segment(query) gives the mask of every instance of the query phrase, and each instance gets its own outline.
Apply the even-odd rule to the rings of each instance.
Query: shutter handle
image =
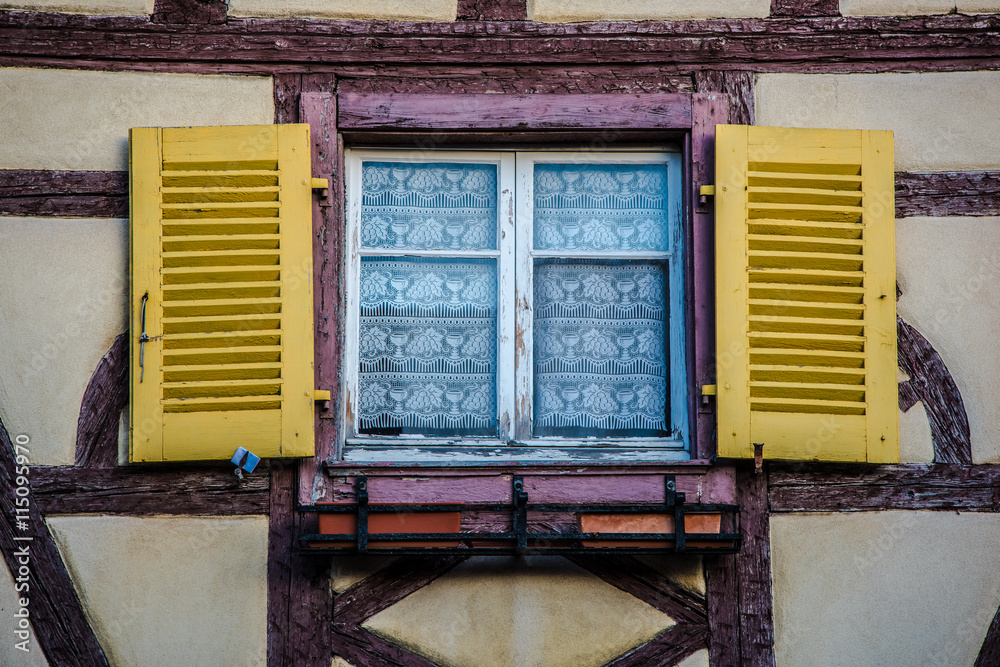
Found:
[[[146,307],[149,296],[148,291],[142,297],[141,313],[140,318],[140,323],[141,333],[138,340],[140,347],[139,359],[140,373],[140,383],[144,380],[144,345],[151,340],[146,331]]]

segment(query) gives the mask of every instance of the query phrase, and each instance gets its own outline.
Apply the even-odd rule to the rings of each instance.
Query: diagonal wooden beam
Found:
[[[34,636],[30,638],[28,647],[40,646],[49,663],[54,665],[106,666],[108,661],[87,619],[75,588],[53,538],[27,484],[31,476],[24,459],[17,458],[26,451],[15,448],[4,425],[0,422],[0,502],[0,550],[15,582],[28,586],[17,594],[26,601]],[[24,507],[16,504],[18,498],[26,499],[27,514],[18,511]],[[25,446],[29,459],[31,446],[29,440]],[[16,610],[9,610],[10,614],[16,616]],[[26,494],[18,492],[25,487]]]
[[[664,666],[676,665],[694,653],[707,647],[708,630],[705,625],[686,623],[679,623],[648,642],[606,663],[605,667],[646,667],[651,665]]]
[[[395,604],[404,598],[435,580],[469,557],[462,555],[455,556],[418,556],[402,558],[363,580],[355,584],[335,597],[333,616],[336,625],[358,625],[379,612]]]
[[[679,623],[688,623],[705,626],[707,620],[704,597],[685,589],[629,555],[565,556],[569,560],[615,587],[639,599],[669,616]]]
[[[335,624],[333,634],[333,654],[342,657],[355,667],[436,667],[435,663],[377,636],[359,626]]]
[[[1000,664],[1000,610],[999,608],[989,628],[976,661],[973,667],[995,667]]]
[[[116,337],[110,349],[98,364],[84,393],[77,425],[76,454],[76,465],[95,468],[111,468],[118,464],[118,442],[120,417],[128,402],[129,341],[127,332]]]

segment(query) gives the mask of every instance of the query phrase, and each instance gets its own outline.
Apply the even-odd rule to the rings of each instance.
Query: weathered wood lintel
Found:
[[[379,21],[335,21],[300,19],[228,19],[224,25],[155,24],[143,17],[96,17],[7,11],[0,13],[0,55],[111,60],[308,63],[470,63],[481,64],[602,63],[617,62],[687,64],[727,63],[729,67],[752,63],[788,63],[798,68],[819,61],[861,62],[948,59],[999,59],[995,47],[1000,28],[999,16],[863,17],[788,18],[562,24],[539,24],[520,21],[423,23]]]
[[[338,95],[338,129],[343,132],[371,130],[423,130],[536,131],[586,129],[652,130],[685,129],[691,128],[691,96],[681,94],[607,94],[595,95],[549,94],[504,95],[502,99],[490,94],[385,94],[347,93]]]
[[[240,482],[231,470],[205,467],[179,469],[175,466],[165,469],[143,467],[89,468],[74,466],[32,466],[29,472],[32,492],[39,509],[43,515],[58,514],[91,513],[141,515],[167,514],[190,515],[233,515],[266,514],[268,510],[268,476],[266,464]]]
[[[0,215],[37,216],[107,217],[119,218],[128,216],[127,172],[48,171],[44,170],[0,170]],[[1000,215],[1000,171],[970,171],[966,172],[896,172],[896,217],[925,216],[987,216]],[[419,138],[414,132],[395,134],[380,129],[376,134],[398,142],[407,141],[409,146]],[[527,141],[531,134],[526,132],[510,140]],[[631,134],[624,132],[616,138],[623,140],[630,139]],[[572,135],[567,140],[579,139],[585,135]],[[467,141],[468,137],[457,136],[456,140]],[[377,132],[368,132],[369,138]]]
[[[1000,512],[1000,464],[964,466],[938,464],[866,466],[848,466],[776,464],[771,470],[769,496],[771,512],[816,512],[897,510],[942,510],[988,512]]]

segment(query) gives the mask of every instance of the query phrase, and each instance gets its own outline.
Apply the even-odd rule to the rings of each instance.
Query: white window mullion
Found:
[[[501,155],[499,169],[499,232],[498,237],[499,261],[499,300],[497,326],[498,332],[497,348],[498,360],[497,376],[498,436],[503,444],[514,438],[515,410],[515,371],[512,363],[515,353],[515,273],[516,217],[514,208],[515,186],[515,153],[505,153]]]
[[[528,442],[532,437],[533,385],[534,374],[533,365],[533,291],[532,280],[534,259],[532,255],[533,241],[533,161],[519,154],[516,159],[516,187],[515,198],[517,225],[516,242],[516,340],[520,342],[515,351],[516,399],[515,439],[521,442]]]

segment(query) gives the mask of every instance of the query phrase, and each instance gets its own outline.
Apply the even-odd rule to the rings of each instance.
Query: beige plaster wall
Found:
[[[840,0],[839,6],[842,16],[882,16],[905,15],[926,15],[956,13],[969,14],[981,14],[996,13],[1000,8],[1000,3],[994,0],[929,0]]]
[[[900,171],[1000,170],[1000,115],[1000,72],[956,72],[952,73],[862,74],[762,74],[757,77],[755,97],[756,125],[862,129],[886,129],[894,131],[896,169]]]
[[[262,77],[81,71],[48,69],[0,68],[0,169],[111,170],[127,170],[127,132],[131,127],[210,125],[269,124],[274,122],[273,87],[271,77]]]
[[[121,15],[147,15],[152,14],[155,0],[0,0],[0,9],[12,9],[17,10],[110,16]]]
[[[896,220],[897,278],[902,294],[898,302],[898,314],[927,338],[939,353],[958,385],[970,422],[973,459],[976,463],[1000,462],[1000,440],[996,437],[1000,423],[1000,347],[996,343],[1000,338],[1000,293],[996,287],[1000,282],[1000,217],[963,218],[917,218]]]
[[[678,663],[676,667],[709,667],[710,663],[709,658],[709,654],[707,650],[701,650],[691,655],[679,663]]]
[[[634,0],[628,3],[617,0],[527,0],[527,17],[532,21],[557,23],[628,20],[672,20],[718,18],[766,17],[770,15],[770,0]]]
[[[47,520],[95,633],[113,665],[140,665],[144,667],[188,665],[266,665],[267,517],[155,517],[59,516]]]
[[[24,598],[28,603],[26,607],[30,624],[33,592],[30,588],[26,591],[15,590],[18,584],[3,561],[0,561],[0,635],[3,639],[0,643],[0,665],[16,665],[20,667],[48,667],[48,663],[38,643],[33,626],[28,628],[27,652],[18,649],[16,645],[26,640],[14,633],[24,631],[19,625],[20,618],[14,615],[23,609],[19,601]],[[22,586],[26,582],[20,582]],[[8,488],[3,491],[9,492]]]
[[[76,430],[83,394],[96,366],[119,333],[127,331],[127,299],[128,243],[127,220],[110,219],[26,218],[0,217],[0,346],[0,415],[10,434],[26,434],[29,438],[31,464],[64,465],[74,463]]]
[[[664,614],[559,557],[527,557],[522,559],[481,557],[467,560],[450,572],[365,622],[365,627],[446,667],[578,667],[599,666],[625,651],[647,641],[675,623]]]
[[[339,19],[376,19],[430,21],[455,21],[457,13],[457,0],[383,0],[376,2],[361,0],[229,0],[229,14],[233,16],[246,17],[309,17]]]
[[[972,665],[1000,602],[1000,514],[897,512],[774,515],[771,519],[771,535],[776,659],[779,667],[849,665],[861,667],[880,665]]]

